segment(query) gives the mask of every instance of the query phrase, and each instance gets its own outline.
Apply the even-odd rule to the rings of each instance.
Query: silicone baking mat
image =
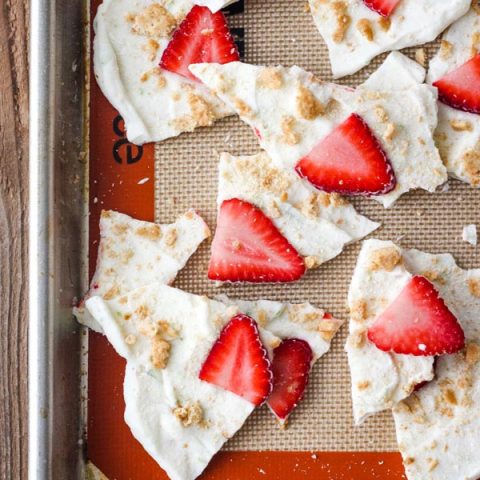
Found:
[[[280,430],[266,407],[258,409],[218,456],[204,474],[205,479],[281,479],[285,478],[348,479],[404,478],[390,413],[377,415],[360,427],[353,427],[348,367],[343,348],[347,329],[345,325],[333,342],[331,352],[315,365],[305,398],[292,416],[288,430]],[[156,145],[136,146],[127,143],[122,120],[104,98],[92,79],[90,115],[90,271],[94,269],[99,215],[101,208],[112,208],[143,219],[169,222],[189,208],[194,207],[199,211],[213,230],[215,225],[218,153],[247,154],[258,152],[259,147],[251,130],[234,117],[218,122],[211,128],[198,130]],[[384,225],[375,236],[434,253],[451,252],[462,267],[473,267],[479,264],[476,250],[461,240],[463,225],[480,221],[480,191],[451,179],[449,186],[436,193],[414,192],[403,196],[391,210],[385,210],[373,200],[361,199],[353,201],[360,212]],[[101,335],[89,334],[88,457],[111,479],[166,479],[161,470],[132,437],[123,421],[122,387],[124,364]],[[248,0],[232,5],[228,19],[247,63],[298,65],[326,80],[331,80],[327,51],[303,0]],[[176,280],[175,286],[194,293],[212,295],[223,293],[246,299],[265,298],[290,301],[310,301],[328,310],[338,317],[346,319],[346,296],[360,243],[348,247],[342,255],[306,275],[300,282],[286,285],[252,285],[216,287],[205,278],[210,244],[205,242]],[[383,55],[361,72],[339,82],[353,86],[362,82],[384,60]],[[424,48],[430,56],[437,48],[434,43]],[[404,52],[413,57],[416,49],[408,49]],[[94,0],[92,18],[98,5]]]

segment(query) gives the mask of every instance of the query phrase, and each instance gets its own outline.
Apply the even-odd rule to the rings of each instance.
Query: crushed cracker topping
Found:
[[[168,38],[170,34],[176,26],[176,20],[163,6],[158,3],[153,3],[147,7],[141,12],[133,17],[129,16],[129,23],[132,23],[132,31],[136,34],[154,39],[161,38]]]
[[[260,73],[257,80],[257,83],[260,88],[273,89],[280,89],[283,85],[283,79],[281,71],[275,68],[271,67],[265,67]]]
[[[293,146],[299,143],[301,138],[298,132],[295,132],[295,126],[296,122],[294,117],[290,116],[283,116],[281,122],[281,126],[283,137],[284,142],[288,145]]]
[[[140,227],[136,230],[136,234],[143,237],[147,238],[151,240],[156,240],[160,238],[161,238],[162,234],[160,226],[156,224],[153,225]]]
[[[175,228],[171,228],[167,233],[165,237],[165,244],[170,247],[171,247],[175,246],[177,239],[177,231]]]
[[[397,248],[393,247],[386,247],[377,250],[373,252],[371,256],[369,269],[372,271],[384,270],[390,272],[398,265],[402,262],[402,258],[401,254]]]
[[[364,18],[358,21],[356,27],[359,32],[370,42],[374,40],[374,32],[373,27],[371,23],[368,19]]]
[[[307,120],[313,120],[319,116],[324,114],[325,110],[324,106],[323,106],[309,89],[302,85],[299,84],[296,99],[298,112],[301,117]]]
[[[183,427],[189,427],[195,425],[204,425],[205,423],[203,415],[203,410],[199,402],[197,401],[195,402],[188,402],[183,406],[180,405],[172,411],[173,415],[180,421]]]
[[[344,41],[346,33],[351,23],[351,18],[348,14],[348,9],[347,4],[343,1],[335,1],[332,3],[332,7],[335,14],[337,23],[337,27],[333,35],[333,42],[340,43]]]
[[[171,346],[169,342],[162,338],[158,335],[155,335],[151,340],[151,363],[155,369],[164,369],[167,365],[170,354]]]

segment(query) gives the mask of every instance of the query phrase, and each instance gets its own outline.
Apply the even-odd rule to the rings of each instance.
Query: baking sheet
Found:
[[[93,268],[98,215],[101,208],[113,208],[147,219],[169,222],[189,208],[194,207],[202,214],[213,230],[215,224],[218,152],[225,151],[235,154],[249,154],[259,151],[252,131],[235,117],[219,121],[211,128],[197,130],[154,146],[145,146],[140,150],[123,142],[121,122],[98,91],[92,92],[91,169],[91,269]],[[343,347],[348,329],[345,325],[332,344],[332,351],[315,365],[305,398],[292,416],[288,430],[279,429],[266,407],[256,410],[244,427],[225,447],[225,452],[209,470],[207,478],[215,478],[216,463],[223,462],[223,475],[237,471],[237,478],[247,478],[242,470],[229,466],[238,456],[230,451],[264,450],[284,452],[305,451],[315,464],[311,452],[384,452],[397,450],[391,416],[387,412],[369,419],[364,426],[353,428],[352,421],[349,372]],[[353,202],[360,212],[385,225],[374,236],[434,253],[447,252],[454,254],[460,266],[467,268],[479,266],[478,251],[461,240],[463,225],[479,222],[480,191],[451,179],[449,188],[436,194],[417,191],[403,196],[390,211],[367,199],[357,199]],[[243,13],[229,15],[230,24],[241,36],[243,28],[244,60],[251,63],[292,65],[297,64],[326,80],[332,80],[326,49],[302,0],[246,0]],[[121,383],[124,365],[102,337],[92,334],[90,342],[89,377],[89,457],[110,472],[124,472],[119,478],[162,478],[158,468],[131,437],[125,425],[118,425],[122,417]],[[310,301],[330,311],[339,318],[346,318],[346,295],[360,244],[350,245],[342,255],[306,275],[300,282],[287,285],[250,285],[215,287],[206,277],[210,245],[206,241],[177,278],[175,286],[194,293],[212,295],[223,293],[247,299],[266,298],[291,301]],[[287,469],[307,458],[285,453],[283,467],[287,478],[308,478],[312,470],[306,469],[304,474]],[[386,455],[374,457],[378,468],[393,462],[389,478],[402,478],[399,457]],[[361,72],[339,82],[354,86],[362,82],[384,60],[383,55]],[[386,478],[372,467],[361,474],[347,473],[347,466],[342,476],[333,476],[325,469],[323,478]],[[263,465],[277,464],[280,459],[268,460],[265,455]],[[261,461],[258,468],[248,475],[263,475]],[[437,46],[434,42],[425,49],[431,55]],[[267,470],[267,478],[281,478]],[[415,49],[409,49],[405,51],[413,58]],[[145,184],[137,184],[143,178],[149,179]],[[321,460],[327,465],[328,456]],[[332,466],[337,457],[331,456]]]

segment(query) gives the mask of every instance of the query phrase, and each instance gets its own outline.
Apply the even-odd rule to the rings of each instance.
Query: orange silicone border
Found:
[[[90,215],[89,225],[90,275],[94,272],[99,233],[97,228],[101,209],[114,209],[144,220],[154,220],[154,145],[147,145],[140,149],[127,141],[123,129],[123,123],[116,112],[102,94],[92,75],[90,89],[90,174],[89,189]],[[165,474],[132,436],[123,419],[124,405],[122,391],[125,363],[114,351],[104,336],[89,332],[88,391],[88,456],[105,474],[109,479],[124,480],[163,480],[167,478]],[[394,480],[405,479],[400,455],[395,453],[339,452],[221,452],[213,460],[201,478],[205,480],[294,480],[308,478],[318,480],[364,480],[385,479]],[[91,8],[93,19],[100,0],[92,0]]]

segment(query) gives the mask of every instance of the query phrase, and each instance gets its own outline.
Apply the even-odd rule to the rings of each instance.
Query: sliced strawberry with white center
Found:
[[[385,17],[387,17],[391,15],[397,6],[402,0],[363,0],[366,6],[372,10],[376,11],[376,12]]]
[[[208,273],[208,277],[213,280],[225,281],[268,282],[286,282],[298,280],[305,272],[305,265],[303,259],[272,222],[260,209],[250,203],[237,199],[231,199],[223,202],[220,208],[217,221],[217,227],[212,244],[212,250]]]
[[[263,403],[270,393],[272,388],[272,377],[271,366],[266,349],[261,342],[257,325],[253,319],[243,314],[238,314],[224,327],[219,337],[213,346],[199,373],[200,379],[232,392],[242,397],[257,406]]]
[[[287,418],[303,397],[305,389],[307,385],[313,357],[312,351],[309,345],[306,341],[298,339],[286,339],[275,349],[272,363],[273,379],[273,389],[271,394],[267,401],[268,405],[282,425],[286,422]]]
[[[457,68],[432,84],[438,88],[439,96],[440,101],[454,108],[473,113],[480,114],[480,54],[477,55],[458,68]]]
[[[382,351],[392,351],[399,354],[409,354],[417,356],[427,356],[449,354],[455,353],[464,347],[465,341],[464,333],[457,319],[446,305],[431,282],[421,276],[414,276],[399,295],[377,319],[368,330],[368,338]]]
[[[327,192],[334,192],[347,195],[359,195],[368,196],[386,194],[395,188],[396,180],[393,169],[379,142],[375,137],[364,120],[358,114],[352,114],[314,147],[312,151],[300,160],[295,168],[299,175],[305,178],[317,188]]]
[[[239,53],[229,29],[224,15],[220,12],[214,14],[206,7],[194,6],[174,32],[172,37],[163,54],[159,65],[165,69],[193,80],[197,80],[189,70],[189,65],[197,63],[216,63],[223,64],[240,60]]]

